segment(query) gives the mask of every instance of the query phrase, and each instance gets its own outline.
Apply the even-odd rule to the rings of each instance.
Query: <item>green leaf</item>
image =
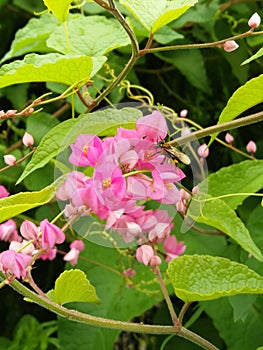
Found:
[[[101,56],[119,47],[128,45],[130,42],[128,35],[116,19],[108,19],[103,16],[90,16],[86,17],[79,15],[75,15],[70,17],[70,19],[67,23],[69,44],[70,50],[70,54],[77,55],[97,56]],[[47,41],[47,45],[51,48],[64,54],[68,53],[68,46],[65,35],[65,30],[64,25],[61,25],[55,29]]]
[[[49,11],[53,13],[57,18],[59,20],[62,22],[65,22],[67,18],[69,12],[70,6],[73,1],[74,0],[43,0],[45,4]]]
[[[50,35],[50,34],[59,23],[57,19],[53,15],[49,14],[45,14],[38,18],[34,18],[30,19],[26,26],[18,30],[12,43],[10,51],[2,58],[1,63],[11,58],[23,55],[30,52],[38,52],[45,53],[50,51],[46,44],[46,41]]]
[[[258,53],[256,53],[249,58],[243,62],[242,63],[241,65],[244,65],[251,62],[252,61],[257,59],[263,56],[263,48],[260,49],[256,52]]]
[[[218,124],[224,123],[230,121],[234,119],[247,110],[252,107],[258,104],[263,102],[262,85],[263,87],[263,74],[259,76],[250,80],[245,84],[236,90],[229,100],[226,106],[223,110],[219,117]],[[218,133],[212,135],[209,145],[213,142],[216,137],[217,137]]]
[[[244,200],[244,199],[248,197],[250,193],[254,193],[263,188],[263,160],[248,160],[226,167],[222,168],[218,171],[208,176],[208,178],[199,184],[200,192],[204,192],[208,187],[208,194],[213,197],[215,197],[234,194],[234,196],[224,197],[226,198],[221,198],[228,206],[235,210]],[[239,193],[249,193],[244,195],[239,195]]]
[[[165,45],[177,39],[181,39],[185,37],[181,34],[177,32],[168,26],[166,26],[162,28],[154,35],[154,40],[161,44]]]
[[[219,199],[214,200],[208,196],[205,199],[205,203],[203,203],[204,198],[201,194],[193,198],[192,202],[188,210],[188,215],[199,223],[203,223],[209,225],[218,229],[226,234],[238,243],[241,247],[260,261],[263,261],[263,255],[253,241],[251,237],[249,232],[241,220],[239,219],[234,210],[233,210],[223,201]]]
[[[149,33],[154,33],[158,30],[179,17],[189,9],[192,6],[198,1],[196,0],[158,0],[120,0],[120,3],[124,5],[142,25],[146,28]]]
[[[53,298],[55,302],[61,305],[71,302],[88,302],[94,304],[100,303],[100,299],[97,296],[95,288],[91,284],[87,278],[84,272],[78,269],[73,269],[71,270],[67,270],[62,273],[57,279],[55,283],[55,288],[48,295]]]
[[[29,54],[22,60],[17,60],[9,64],[3,65],[0,70],[0,87],[9,86],[15,84],[29,82],[45,82],[50,81],[63,83],[67,85],[71,85],[78,82],[84,81],[88,81],[94,72],[94,70],[98,70],[105,61],[106,58],[102,57],[98,57],[94,58],[85,56],[77,56],[63,55],[52,53],[44,55]]]
[[[17,184],[34,171],[44,166],[54,157],[65,149],[75,141],[76,137],[80,134],[88,133],[96,135],[105,136],[113,135],[116,131],[118,127],[123,126],[127,128],[135,126],[135,121],[142,115],[139,110],[132,108],[124,108],[121,110],[107,109],[84,115],[78,118],[64,121],[49,131],[43,138],[37,149],[34,153],[31,160],[27,165],[24,171],[18,180]]]
[[[240,294],[259,294],[263,293],[263,277],[259,275],[254,271],[249,269],[246,265],[241,264],[222,257],[214,257],[206,255],[185,255],[172,260],[169,264],[167,272],[173,286],[176,295],[181,299],[188,302],[193,301],[211,300],[226,296],[230,296]]]
[[[225,343],[225,347],[221,347],[230,350],[257,350],[255,349],[263,344],[263,331],[262,333],[263,316],[261,311],[263,308],[263,300],[262,296],[257,296],[257,300],[250,308],[245,321],[239,320],[235,322],[233,318],[233,309],[229,302],[229,298],[223,298],[216,300],[201,302],[201,307],[210,318],[220,334]]]
[[[199,89],[208,94],[210,94],[210,88],[209,84],[206,70],[203,57],[198,49],[193,51],[187,50],[182,51],[173,51],[162,53],[156,53],[156,56],[169,63],[175,66],[187,79],[193,86]]]
[[[32,192],[21,192],[17,194],[4,198],[0,199],[0,223],[8,219],[26,211],[33,208],[40,206],[49,202],[54,196],[58,188],[61,184],[64,178],[59,178],[56,182],[45,188],[40,191]]]

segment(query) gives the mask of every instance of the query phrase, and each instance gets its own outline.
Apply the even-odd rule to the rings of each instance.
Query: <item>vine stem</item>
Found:
[[[121,82],[131,70],[139,57],[139,47],[138,42],[135,35],[133,31],[117,8],[113,0],[109,0],[109,6],[107,9],[119,22],[128,34],[130,38],[132,50],[131,56],[129,60],[124,68],[121,72],[103,92],[95,99],[91,105],[87,110],[87,112],[91,111],[94,108]],[[105,8],[104,1],[93,0],[101,6]]]
[[[217,41],[213,42],[205,43],[189,44],[175,45],[171,46],[167,46],[152,48],[145,48],[141,50],[140,50],[139,54],[142,55],[150,53],[165,51],[170,51],[186,49],[198,49],[215,47],[219,47],[223,45],[226,41],[232,40],[236,40],[240,39],[245,38],[252,35],[259,35],[263,34],[263,31],[254,32],[253,28],[248,31],[244,33],[235,35],[231,37]]]
[[[168,142],[171,145],[176,144],[181,145],[191,141],[212,135],[214,133],[218,133],[240,127],[248,125],[259,122],[263,120],[263,111],[259,112],[251,115],[227,122],[202,129],[185,136],[182,136],[172,141]]]
[[[157,278],[161,289],[165,300],[171,317],[174,325],[180,332],[180,330],[182,326],[178,319],[173,306],[168,292],[162,277],[159,267],[158,266],[153,269],[153,271]]]
[[[75,310],[68,309],[54,302],[47,298],[44,298],[31,290],[15,279],[13,282],[9,284],[13,289],[25,297],[50,311],[55,313],[60,316],[76,322],[84,323],[85,324],[100,327],[125,331],[138,333],[153,334],[176,334],[181,337],[198,344],[202,348],[206,350],[219,350],[218,348],[196,334],[182,327],[179,329],[173,326],[150,325],[139,323],[125,322],[102,318],[83,313]],[[4,275],[0,271],[0,277],[5,278]]]

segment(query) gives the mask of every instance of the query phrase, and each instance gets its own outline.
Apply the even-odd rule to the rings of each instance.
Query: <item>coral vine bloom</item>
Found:
[[[99,137],[93,135],[87,134],[80,134],[77,138],[74,144],[70,146],[72,150],[72,154],[70,155],[69,160],[73,165],[82,166],[95,166],[99,158],[104,150],[103,144]]]
[[[8,275],[9,274],[14,275],[18,278],[22,277],[26,277],[26,268],[30,265],[31,261],[31,256],[25,254],[19,253],[13,250],[9,250],[2,252],[0,255],[0,268],[7,277]]]
[[[59,244],[63,243],[65,239],[65,235],[63,231],[58,227],[56,225],[52,224],[46,219],[44,219],[44,220],[40,222],[40,229],[42,233],[41,239],[42,241],[42,249],[46,250],[47,254],[44,254],[40,257],[44,260],[47,259],[51,260],[54,259],[55,255],[55,249],[52,248],[56,245],[54,244]]]
[[[150,141],[157,142],[165,138],[167,134],[168,131],[166,121],[162,114],[158,111],[154,111],[152,114],[139,118],[136,123],[136,129],[138,134],[141,138],[145,138]]]
[[[163,246],[167,254],[166,257],[166,261],[168,262],[173,259],[184,253],[186,249],[186,247],[184,244],[184,242],[178,242],[175,236],[173,234],[172,236],[168,236],[164,241]]]

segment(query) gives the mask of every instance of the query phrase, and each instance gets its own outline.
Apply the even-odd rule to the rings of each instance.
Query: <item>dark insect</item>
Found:
[[[158,147],[159,147],[165,152],[166,156],[173,160],[174,163],[182,163],[186,165],[188,165],[192,162],[191,161],[187,155],[180,151],[175,147],[171,146],[170,144],[165,142],[164,140],[161,141],[157,143]]]

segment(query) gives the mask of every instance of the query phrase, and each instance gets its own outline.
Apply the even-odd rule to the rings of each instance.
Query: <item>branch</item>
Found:
[[[198,49],[215,47],[219,47],[223,45],[226,41],[233,40],[237,40],[239,39],[248,37],[252,35],[258,35],[263,34],[263,31],[253,32],[254,30],[253,28],[248,31],[244,33],[233,36],[228,38],[213,42],[206,43],[190,44],[186,44],[178,45],[168,46],[153,48],[146,48],[139,51],[140,57],[141,56],[145,54],[164,51],[169,51],[187,49]]]
[[[10,285],[12,288],[25,297],[41,306],[58,315],[73,321],[95,326],[100,327],[138,333],[153,334],[176,334],[181,337],[193,342],[197,344],[205,350],[219,350],[219,349],[203,338],[183,327],[179,331],[177,327],[171,326],[149,325],[140,323],[124,322],[94,316],[66,308],[52,301],[37,294],[26,287],[15,279]],[[0,279],[6,277],[0,271]]]
[[[176,144],[181,145],[191,141],[212,135],[214,133],[218,133],[229,130],[248,125],[259,122],[263,120],[263,111],[259,112],[251,115],[227,122],[202,129],[185,136],[180,137],[172,141],[168,142],[171,145]]]
[[[110,4],[107,10],[112,13],[112,14],[118,21],[126,31],[130,38],[132,51],[131,56],[129,60],[124,68],[118,76],[93,102],[89,107],[87,111],[89,112],[94,108],[113,90],[127,75],[133,67],[139,57],[139,46],[135,35],[123,16],[119,11],[116,6],[114,1],[110,0],[109,3]],[[99,4],[104,3],[104,1],[93,0]]]

